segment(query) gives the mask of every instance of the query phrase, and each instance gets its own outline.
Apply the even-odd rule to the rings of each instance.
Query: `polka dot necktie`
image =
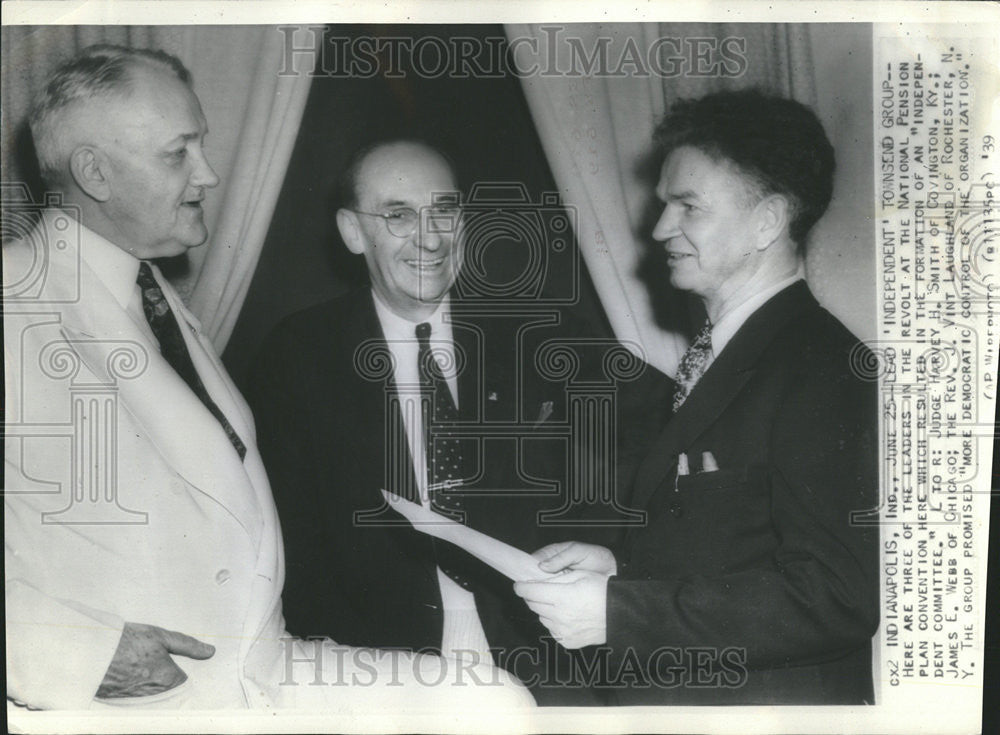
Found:
[[[688,396],[698,381],[707,370],[712,358],[711,332],[712,324],[707,321],[683,356],[679,365],[673,402],[673,411],[677,412]]]
[[[448,436],[446,427],[439,425],[455,422],[458,417],[458,412],[447,383],[431,349],[429,341],[431,326],[427,322],[416,325],[416,334],[419,346],[418,355],[418,367],[421,380],[421,391],[426,399],[422,401],[423,432],[427,472],[428,494],[432,509],[436,512],[459,521],[463,520],[463,498],[449,491],[453,488],[461,488],[463,473],[460,440]],[[451,578],[466,589],[470,586],[468,580],[455,569],[460,565],[455,555],[461,553],[450,544],[435,539],[435,550],[439,567]]]
[[[138,284],[141,290],[143,311],[154,335],[159,342],[161,354],[186,383],[219,422],[242,460],[246,453],[246,447],[225,416],[209,395],[194,366],[177,321],[147,262],[141,262],[137,279]]]

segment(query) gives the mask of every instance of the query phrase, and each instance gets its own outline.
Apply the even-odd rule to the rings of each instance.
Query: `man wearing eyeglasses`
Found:
[[[303,635],[325,635],[357,645],[442,651],[445,656],[491,658],[474,599],[486,569],[454,549],[444,550],[385,506],[381,488],[462,517],[461,498],[444,496],[484,470],[472,444],[431,427],[434,420],[443,424],[479,406],[482,388],[475,383],[482,343],[473,329],[452,320],[450,292],[462,264],[456,176],[441,153],[420,142],[397,140],[373,145],[356,152],[343,175],[337,225],[348,250],[364,257],[371,285],[287,318],[265,344],[256,374],[254,408],[261,431],[261,447],[274,487],[285,537],[288,575],[284,595],[287,625]]]

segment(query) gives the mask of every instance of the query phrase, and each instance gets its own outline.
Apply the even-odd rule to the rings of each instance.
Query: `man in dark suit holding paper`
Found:
[[[477,335],[452,323],[449,294],[462,263],[461,243],[455,238],[455,224],[430,228],[420,215],[433,207],[438,220],[457,217],[457,184],[451,166],[440,153],[418,142],[391,141],[357,152],[346,172],[336,223],[349,250],[365,258],[371,285],[287,318],[263,346],[251,401],[261,428],[261,445],[282,516],[288,572],[284,593],[287,624],[304,635],[323,634],[364,646],[387,646],[423,649],[485,648],[473,595],[439,569],[433,544],[424,536],[400,525],[400,518],[383,509],[382,487],[412,500],[429,501],[426,425],[421,414],[420,367],[425,341],[443,364],[478,356]],[[478,365],[459,378],[457,370],[442,368],[453,403],[465,409],[478,405],[475,382],[467,380]],[[450,614],[443,641],[446,606]],[[434,205],[434,195],[448,200]]]
[[[718,94],[679,103],[656,130],[666,156],[656,194],[666,205],[652,235],[666,247],[672,285],[700,297],[709,319],[680,363],[671,418],[636,473],[631,503],[647,512],[646,526],[631,530],[616,551],[580,543],[551,545],[536,553],[546,571],[568,570],[555,582],[525,582],[514,588],[567,648],[607,644],[611,684],[629,661],[646,687],[617,681],[616,698],[621,704],[872,704],[871,637],[878,623],[878,526],[862,524],[864,512],[875,507],[877,494],[877,384],[861,379],[851,365],[863,364],[867,355],[852,334],[817,303],[803,279],[802,245],[832,198],[834,153],[816,116],[801,104],[751,91]]]

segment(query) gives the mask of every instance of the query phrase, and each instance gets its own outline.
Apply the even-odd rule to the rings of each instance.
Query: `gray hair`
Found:
[[[161,50],[137,49],[108,44],[98,44],[87,47],[74,57],[61,65],[52,73],[44,87],[35,97],[29,115],[29,124],[43,178],[48,182],[57,181],[62,174],[70,151],[65,150],[64,139],[59,133],[64,121],[61,115],[74,105],[99,97],[125,96],[132,90],[132,69],[143,64],[154,66],[170,72],[186,85],[191,86],[191,74],[178,58]]]

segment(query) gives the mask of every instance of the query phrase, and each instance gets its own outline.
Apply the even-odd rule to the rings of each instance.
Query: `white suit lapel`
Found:
[[[209,341],[201,332],[200,322],[192,315],[171,287],[163,287],[163,292],[178,322],[193,363],[207,391],[246,445],[254,440],[254,430],[252,414],[214,354],[214,349]],[[166,281],[157,270],[157,280],[162,284]]]
[[[250,483],[242,463],[220,424],[133,321],[99,280],[84,267],[82,283],[84,298],[64,312],[63,333],[72,349],[99,380],[109,383],[115,380],[108,368],[115,362],[111,353],[125,342],[133,343],[145,353],[146,366],[132,377],[117,379],[118,393],[124,406],[143,427],[166,462],[192,486],[212,497],[227,509],[255,540],[259,541],[262,523],[261,510],[253,493],[248,491]],[[219,391],[212,392],[218,382],[217,370],[205,370],[211,379],[203,381],[213,398]],[[206,359],[200,344],[191,356],[200,371]],[[241,415],[237,423],[245,432],[249,429]],[[198,344],[193,335],[189,335],[186,342]],[[219,404],[231,407],[227,400]]]

